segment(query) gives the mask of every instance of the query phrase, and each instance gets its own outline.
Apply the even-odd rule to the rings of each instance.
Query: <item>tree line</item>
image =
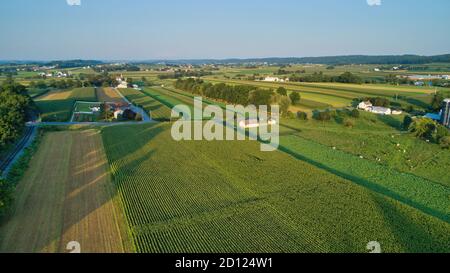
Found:
[[[100,86],[107,87],[112,86],[116,86],[118,83],[115,77],[106,72],[99,74],[82,74],[84,73],[79,74],[78,79],[62,79],[56,80],[54,79],[47,81],[42,80],[38,81],[31,81],[29,85],[30,88],[46,89],[51,88],[59,89],[76,88],[83,87]]]
[[[177,71],[173,73],[164,74],[158,75],[158,78],[162,80],[165,79],[179,79],[185,77],[201,77],[205,76],[212,75],[212,72],[200,70],[201,71]]]
[[[333,76],[327,75],[322,72],[314,72],[313,74],[309,75],[305,75],[301,76],[297,75],[292,75],[289,79],[290,81],[295,82],[330,82],[347,83],[362,84],[364,80],[360,77],[350,72],[345,72],[342,74],[338,76]]]
[[[26,87],[17,83],[10,77],[0,86],[0,152],[4,151],[7,146],[17,140],[23,132],[25,123],[33,108],[32,99],[28,96]],[[6,209],[11,204],[12,198],[12,186],[6,181],[0,179],[0,216],[2,216]]]
[[[272,89],[265,89],[247,85],[229,85],[224,83],[214,84],[205,82],[200,79],[188,78],[190,79],[178,79],[174,84],[175,88],[189,92],[193,94],[202,96],[217,100],[219,100],[236,105],[241,105],[245,106],[250,105],[254,105],[257,107],[264,105],[270,106],[271,105],[280,105],[280,114],[287,115],[289,108],[292,103],[291,97],[297,102],[301,99],[299,94],[291,96],[287,96],[287,91],[283,88],[277,90],[276,92]]]
[[[27,88],[24,86],[15,82],[9,77],[0,87],[0,150],[4,150],[5,146],[15,141],[22,133],[27,117],[29,117],[33,105],[32,101],[27,92]]]

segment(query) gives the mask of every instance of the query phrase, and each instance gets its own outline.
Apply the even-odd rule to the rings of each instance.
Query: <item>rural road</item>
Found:
[[[6,178],[8,174],[12,167],[23,154],[25,149],[30,146],[33,142],[36,136],[37,131],[36,127],[32,126],[27,126],[25,135],[19,140],[11,153],[5,157],[5,159],[1,162],[0,163],[0,178]]]
[[[29,125],[39,127],[44,126],[61,126],[80,125],[103,126],[109,126],[130,125],[135,125],[151,123],[156,123],[156,121],[150,120],[146,121],[134,122],[39,122],[31,124]]]

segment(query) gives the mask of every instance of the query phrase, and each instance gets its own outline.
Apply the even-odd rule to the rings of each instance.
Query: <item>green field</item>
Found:
[[[282,86],[292,92],[299,92],[302,98],[298,107],[299,109],[309,111],[317,109],[336,108],[340,108],[351,105],[354,99],[369,97],[381,97],[388,98],[392,103],[402,107],[412,106],[417,109],[426,109],[430,102],[434,93],[434,89],[418,87],[404,86],[378,85],[364,85],[350,84],[328,83],[277,83],[237,80],[224,79],[216,77],[206,77],[205,80],[212,83],[223,83],[239,85],[239,84],[248,85],[264,88],[270,88],[275,89]]]
[[[450,165],[450,151],[442,149],[438,145],[428,143],[405,132],[399,130],[401,126],[402,117],[379,116],[368,113],[361,113],[360,119],[351,119],[355,124],[353,128],[346,128],[338,117],[336,121],[325,123],[313,120],[305,121],[285,119],[282,122],[281,131],[286,131],[285,136],[297,135],[314,142],[329,147],[333,147],[356,157],[363,156],[365,160],[369,160],[383,166],[387,169],[394,169],[403,173],[409,173],[441,185],[450,186],[450,177],[445,166]]]
[[[152,124],[148,125],[104,128],[102,132],[105,148],[119,196],[124,208],[131,235],[138,252],[349,252],[365,252],[366,243],[375,240],[381,243],[385,252],[449,252],[449,240],[450,224],[386,196],[375,192],[314,165],[280,152],[265,153],[260,151],[258,142],[251,141],[229,142],[206,141],[174,142],[170,135],[170,124]]]
[[[59,96],[58,92],[48,95],[44,95],[44,98],[40,97],[36,98],[35,102],[41,114],[40,114],[42,121],[69,121],[74,105],[75,101],[90,101],[95,102],[96,100],[95,88],[76,88],[69,91],[62,91],[59,93],[64,93],[64,95]]]
[[[171,109],[157,100],[154,99],[148,95],[145,94],[140,91],[133,89],[121,89],[120,92],[131,102],[136,105],[141,106],[144,110],[148,112],[153,120],[165,121],[170,120],[171,116]]]

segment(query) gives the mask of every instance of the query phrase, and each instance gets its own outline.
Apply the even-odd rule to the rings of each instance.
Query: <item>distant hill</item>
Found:
[[[9,65],[13,66],[28,65],[37,65],[54,66],[62,69],[80,67],[89,66],[93,66],[104,63],[103,61],[93,60],[83,60],[79,59],[81,60],[69,60],[47,61],[43,61],[21,60],[14,60],[4,61],[0,60],[0,65]]]
[[[312,57],[306,57],[268,58],[233,59],[213,60],[214,59],[170,60],[157,60],[142,62],[139,63],[155,63],[178,64],[235,64],[258,63],[285,64],[300,63],[337,65],[352,64],[417,64],[450,62],[450,54],[444,55],[429,56],[409,55],[392,55],[376,56],[360,55],[338,56]]]
[[[66,60],[64,61],[53,61],[45,63],[45,65],[50,66],[55,66],[62,69],[79,67],[92,66],[98,65],[103,63],[102,61],[92,60]]]
[[[190,64],[194,65],[207,64],[259,64],[263,63],[276,64],[319,64],[334,65],[357,64],[402,65],[436,63],[450,63],[450,53],[443,55],[428,56],[412,55],[382,55],[378,56],[362,55],[335,56],[313,57],[274,57],[270,58],[226,59],[196,59],[174,60],[159,60],[135,61],[129,62],[135,64],[151,64],[160,63],[176,65],[183,64]],[[94,66],[99,64],[112,63],[108,61],[90,60],[83,60],[70,60],[45,62],[41,61],[0,61],[0,64],[44,64],[48,66],[55,66],[58,68],[68,68],[90,66]]]

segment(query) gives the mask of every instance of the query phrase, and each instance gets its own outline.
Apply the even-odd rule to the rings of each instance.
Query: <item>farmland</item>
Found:
[[[69,121],[74,105],[75,101],[97,101],[96,96],[94,88],[75,88],[77,89],[58,91],[52,91],[42,96],[35,99],[36,104],[41,113],[41,119],[44,121]]]
[[[170,137],[170,125],[129,126],[125,130],[115,127],[104,128],[102,133],[118,194],[123,205],[134,243],[138,252],[350,252],[363,252],[367,242],[374,239],[382,241],[387,252],[448,251],[448,234],[450,227],[448,223],[390,198],[367,189],[315,166],[281,152],[267,153],[260,152],[256,142],[173,142]],[[220,167],[225,163],[227,168]]]
[[[171,109],[157,100],[149,96],[144,94],[140,91],[132,89],[121,89],[120,91],[128,100],[134,104],[142,107],[146,111],[150,114],[152,119],[161,121],[170,120],[171,114]]]
[[[336,108],[340,108],[352,105],[353,99],[368,97],[384,97],[389,99],[393,102],[405,107],[409,105],[416,108],[421,109],[431,101],[434,89],[414,87],[375,85],[342,84],[338,83],[280,83],[260,82],[241,80],[220,79],[211,77],[208,77],[204,80],[214,83],[225,83],[239,85],[239,84],[250,85],[265,88],[270,88],[275,89],[279,87],[284,87],[291,92],[300,92],[302,100],[298,106],[298,109],[310,112],[315,109]]]
[[[35,157],[18,186],[16,197],[14,213],[0,227],[0,252],[66,252],[66,244],[71,241],[77,241],[81,244],[83,252],[119,252],[130,251],[126,235],[123,231],[124,223],[121,213],[114,200],[114,189],[111,184],[109,170],[103,150],[102,141],[98,132],[92,131],[71,131],[47,133],[44,138]]]
[[[106,102],[119,103],[124,102],[124,101],[114,88],[107,87],[105,88],[96,88],[96,94],[98,101],[102,102]]]
[[[224,66],[201,79],[212,84],[246,85],[267,90],[285,86],[288,94],[301,93],[300,103],[290,107],[291,112],[306,111],[308,120],[284,116],[280,121],[280,146],[278,151],[266,153],[260,151],[260,143],[253,141],[173,141],[171,134],[171,107],[182,104],[194,109],[194,94],[173,87],[176,79],[161,77],[171,73],[151,70],[113,72],[141,84],[140,89],[89,88],[32,90],[43,121],[68,121],[72,111],[88,112],[101,102],[123,102],[122,94],[129,101],[149,113],[155,123],[100,124],[72,128],[62,127],[60,132],[47,132],[39,150],[19,186],[14,215],[0,226],[0,252],[64,252],[67,240],[79,239],[87,252],[197,253],[286,252],[367,252],[367,243],[371,241],[381,242],[383,252],[448,252],[450,225],[448,200],[450,180],[446,166],[450,165],[450,151],[415,137],[402,128],[405,114],[397,116],[380,116],[360,111],[357,117],[351,116],[348,111],[358,98],[379,97],[388,99],[393,107],[412,107],[420,111],[427,111],[436,90],[446,92],[444,88],[417,87],[409,85],[322,83],[291,82],[277,83],[247,80],[242,75],[274,75],[281,67],[260,67],[251,69]],[[373,78],[384,77],[387,72],[369,73],[375,66],[342,66],[326,73],[338,76],[344,69]],[[328,122],[310,119],[313,111],[331,108],[333,114]],[[30,227],[18,229],[26,219],[37,224],[38,218],[51,223],[34,230]],[[214,104],[224,108],[227,103],[221,99],[203,98],[203,107]],[[80,114],[74,121],[96,121],[93,116]],[[306,67],[306,75],[321,70],[323,66]],[[74,70],[79,73],[101,74],[87,69]],[[28,211],[33,200],[42,201]],[[44,162],[57,161],[51,169]],[[51,196],[44,193],[43,188],[51,189]],[[83,104],[74,101],[87,101],[93,103]],[[301,65],[288,68],[293,71]]]

